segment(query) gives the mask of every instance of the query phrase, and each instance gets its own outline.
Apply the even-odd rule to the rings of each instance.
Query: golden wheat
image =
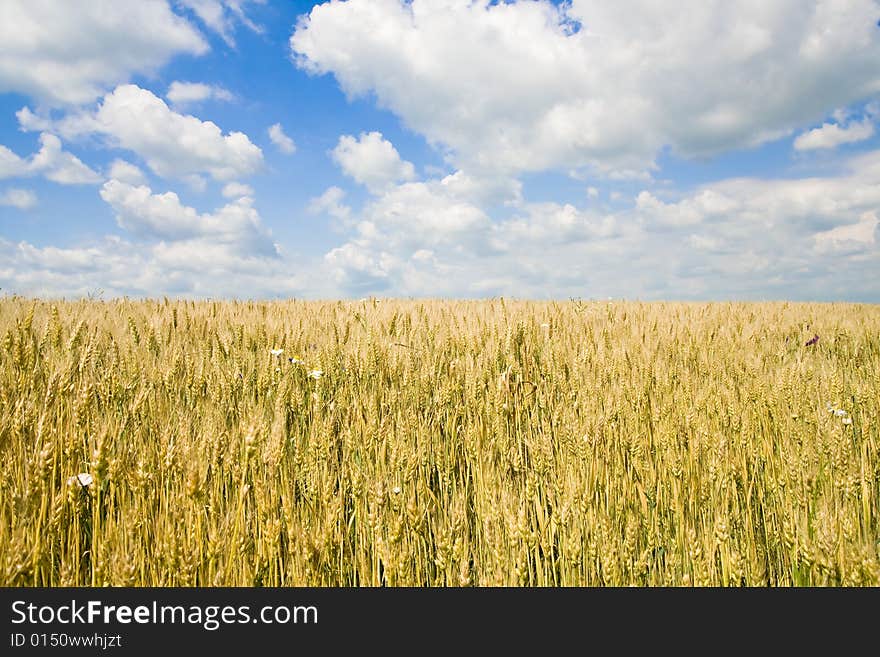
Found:
[[[880,585],[880,415],[880,307],[839,304],[726,304],[377,300],[342,302],[43,301],[8,296],[0,301],[0,584],[19,586],[100,585],[541,585]]]

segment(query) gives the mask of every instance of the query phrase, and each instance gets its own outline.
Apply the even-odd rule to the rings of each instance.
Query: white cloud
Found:
[[[36,132],[39,131],[51,131],[55,129],[54,123],[50,118],[36,114],[27,107],[24,107],[15,113],[22,131]]]
[[[372,192],[377,192],[394,183],[404,180],[411,180],[416,176],[413,164],[401,159],[395,147],[378,132],[362,133],[358,138],[348,135],[341,136],[332,154],[333,159],[345,173],[361,184],[366,185]]]
[[[230,182],[225,185],[222,190],[222,195],[227,198],[254,197],[254,191],[252,187],[248,185],[236,182]]]
[[[507,250],[523,244],[539,244],[543,247],[564,244],[568,245],[598,239],[614,237],[619,231],[618,225],[619,219],[612,215],[603,215],[579,209],[570,204],[560,204],[552,202],[526,204],[526,215],[516,217],[510,220],[496,224],[496,230],[498,234],[495,238],[496,244]]]
[[[15,188],[11,188],[0,192],[0,205],[10,206],[15,207],[21,210],[26,210],[35,206],[38,202],[36,194],[30,190]]]
[[[876,212],[864,212],[857,223],[839,226],[827,231],[821,232],[814,235],[816,246],[819,251],[831,251],[852,250],[857,252],[874,246],[877,241],[876,235],[878,225],[880,225]]]
[[[101,177],[94,171],[72,154],[63,150],[61,140],[54,135],[43,132],[40,136],[41,150],[33,156],[30,163],[30,170],[35,173],[40,173],[50,180],[63,184],[94,184],[100,182]]]
[[[673,10],[648,0],[610,3],[598,0],[574,0],[555,6],[547,1],[510,3],[352,0],[318,5],[298,25],[289,42],[299,67],[316,74],[332,73],[349,96],[375,96],[378,104],[400,116],[406,125],[446,150],[456,166],[475,173],[578,169],[646,176],[662,147],[669,145],[677,154],[699,155],[752,146],[785,136],[839,107],[853,104],[880,92],[880,36],[876,27],[877,5],[871,0],[841,0],[837,2],[688,0]]]
[[[0,179],[22,176],[26,175],[28,167],[27,163],[16,154],[5,146],[0,145]]]
[[[20,294],[46,296],[83,296],[101,289],[109,296],[144,296],[171,295],[189,297],[249,297],[276,298],[302,295],[304,290],[317,294],[327,291],[325,279],[311,274],[314,269],[308,261],[284,258],[247,195],[206,214],[183,204],[175,192],[153,193],[149,187],[132,185],[116,180],[108,180],[101,189],[101,196],[114,210],[118,224],[130,235],[126,238],[113,236],[81,247],[36,246],[27,242],[12,243],[0,237],[0,287]]]
[[[176,108],[181,108],[187,105],[204,101],[210,99],[214,99],[220,101],[230,101],[234,99],[234,95],[229,91],[223,87],[201,83],[173,81],[166,92],[166,97]]]
[[[444,277],[443,273],[457,266],[453,263],[469,261],[477,255],[496,251],[491,219],[473,200],[469,193],[482,187],[477,184],[455,184],[473,181],[462,172],[439,179],[388,186],[366,205],[358,217],[351,218],[347,223],[355,232],[348,241],[326,253],[325,262],[334,281],[349,293],[389,291],[404,296],[410,294],[441,294],[455,285],[460,292],[466,292],[471,281],[462,280],[457,276]],[[433,257],[425,257],[428,250]]]
[[[351,212],[351,208],[343,202],[345,195],[345,191],[336,186],[330,186],[321,196],[311,199],[307,210],[312,214],[325,214],[345,222],[350,216]]]
[[[242,132],[224,133],[215,123],[172,111],[165,102],[149,91],[134,85],[121,85],[105,97],[96,111],[69,115],[54,124],[55,129],[63,135],[70,137],[97,133],[107,137],[111,145],[130,150],[141,156],[152,171],[163,177],[185,178],[206,173],[216,180],[224,181],[253,174],[263,165],[262,151]],[[23,128],[35,123],[32,112],[19,112],[19,119]]]
[[[108,172],[107,177],[113,179],[132,185],[142,185],[146,183],[146,177],[141,169],[135,165],[121,159],[115,159],[112,163]]]
[[[215,32],[230,46],[235,46],[234,34],[236,22],[240,22],[255,32],[261,32],[262,28],[249,19],[243,7],[248,4],[248,0],[176,0],[181,6],[191,9],[202,22],[210,29]],[[261,3],[265,0],[252,0]]]
[[[854,143],[868,139],[874,134],[874,127],[871,119],[866,119],[860,122],[854,122],[844,127],[834,123],[825,123],[819,128],[813,129],[798,136],[793,143],[794,148],[798,151],[833,148],[842,144]]]
[[[172,12],[166,0],[97,2],[90,0],[4,0],[0,5],[0,92],[19,92],[51,105],[90,103],[106,89],[129,79],[134,73],[151,74],[177,54],[203,54],[209,48],[198,31],[184,19]]]
[[[280,123],[275,123],[268,130],[268,134],[271,140],[281,152],[288,154],[292,154],[297,150],[293,139],[286,135]]]
[[[0,237],[0,288],[24,295],[82,297],[102,289],[106,297],[123,296],[155,297],[159,295],[185,296],[190,298],[221,297],[258,298],[281,298],[302,295],[304,291],[322,291],[320,279],[311,280],[279,258],[268,258],[240,252],[232,245],[197,239],[179,242],[159,242],[146,245],[116,237],[108,237],[90,246],[77,248],[38,247],[26,242],[12,243]]]
[[[678,227],[691,226],[705,221],[710,218],[727,216],[737,208],[737,202],[724,194],[710,189],[706,189],[693,196],[676,203],[666,204],[647,191],[643,191],[636,197],[636,208],[650,218],[653,224]]]
[[[455,188],[437,179],[391,186],[348,218],[349,238],[324,256],[333,280],[348,294],[380,293],[398,296],[477,296],[501,294],[520,297],[734,298],[842,299],[869,300],[880,298],[880,251],[877,230],[880,207],[880,150],[848,160],[844,172],[824,177],[769,180],[745,178],[717,181],[671,199],[672,192],[642,191],[632,205],[609,211],[594,211],[567,204],[520,201],[508,215],[489,216],[475,199],[456,195]]]
[[[62,184],[95,184],[101,181],[101,177],[74,155],[64,150],[58,137],[49,133],[40,133],[41,149],[26,159],[20,157],[6,147],[0,144],[0,179],[41,175],[50,180]]]
[[[277,256],[277,249],[253,205],[252,198],[243,197],[226,205],[212,213],[200,213],[192,207],[183,205],[175,192],[154,194],[148,186],[135,186],[115,180],[110,180],[104,184],[100,193],[103,200],[114,208],[119,226],[138,236],[166,241],[207,240],[237,249],[240,253],[267,256]]]
[[[880,234],[880,150],[847,159],[838,174],[796,179],[723,179],[686,192],[654,187],[609,211],[583,200],[586,207],[521,199],[516,204],[484,206],[484,191],[492,186],[470,173],[457,172],[446,177],[389,185],[358,208],[348,206],[343,190],[331,187],[309,205],[313,211],[341,215],[342,240],[319,260],[309,253],[278,254],[248,197],[207,214],[184,205],[178,197],[110,180],[102,191],[133,240],[112,239],[77,249],[44,247],[0,241],[0,288],[23,293],[81,294],[99,287],[116,294],[205,296],[223,294],[251,297],[291,294],[319,297],[380,293],[397,296],[509,296],[523,298],[756,299],[760,298],[880,300]]]

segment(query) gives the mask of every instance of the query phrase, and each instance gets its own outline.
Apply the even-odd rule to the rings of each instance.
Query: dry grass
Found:
[[[304,303],[125,301],[44,302],[8,296],[0,301],[0,585],[880,585],[880,403],[880,307],[836,304],[689,304],[390,301]],[[70,476],[91,474],[95,482],[85,488]],[[848,412],[844,418],[826,410],[827,401]],[[308,378],[309,369],[323,369],[321,379]]]

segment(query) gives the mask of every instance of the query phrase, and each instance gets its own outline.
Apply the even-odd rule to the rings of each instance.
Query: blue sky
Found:
[[[572,0],[566,3],[364,0],[324,3],[239,0],[149,0],[116,2],[8,0],[0,7],[0,287],[5,293],[76,297],[103,291],[105,296],[274,297],[330,298],[367,296],[688,299],[880,300],[880,23],[880,5],[875,0],[678,2]]]

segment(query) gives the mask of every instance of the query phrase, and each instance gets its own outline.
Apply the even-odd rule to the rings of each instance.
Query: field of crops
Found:
[[[540,585],[880,585],[880,307],[842,304],[685,304],[681,303],[367,300],[331,302],[41,301],[8,296],[0,301],[0,585],[344,585]]]

